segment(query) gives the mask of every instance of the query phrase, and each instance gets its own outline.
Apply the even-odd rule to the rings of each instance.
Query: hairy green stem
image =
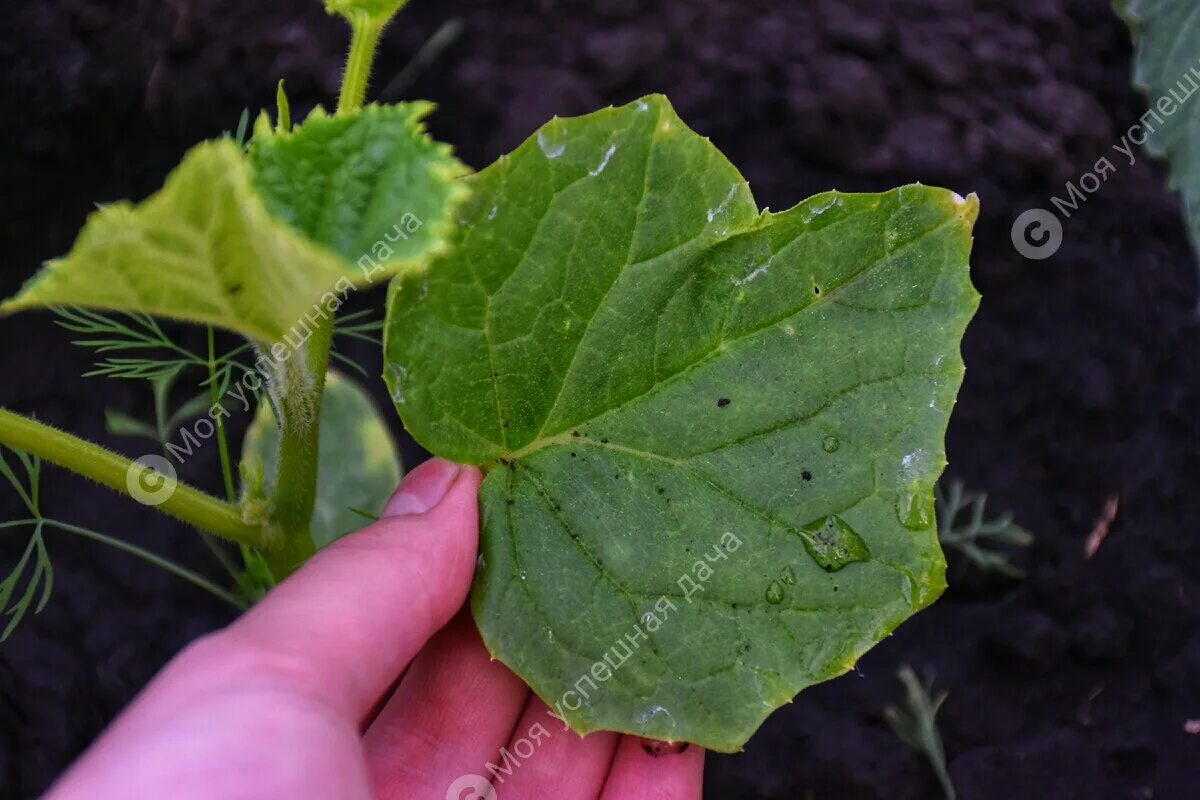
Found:
[[[297,352],[284,364],[278,403],[281,427],[278,477],[273,498],[272,524],[284,534],[284,547],[276,552],[265,554],[276,578],[282,580],[316,550],[309,531],[315,506],[320,440],[320,420],[326,375],[332,344],[334,321],[330,315],[311,326],[311,334],[303,350]]]
[[[40,422],[0,408],[0,443],[22,450],[96,481],[109,488],[137,499],[135,489],[146,473],[154,471],[102,447]],[[180,483],[164,498],[157,500],[157,509],[199,529],[221,537],[262,549],[268,549],[269,543],[265,530],[242,521],[239,509],[199,490]],[[160,481],[168,478],[155,472]]]
[[[264,554],[277,580],[284,578],[315,552],[310,529],[315,503],[318,472],[320,419],[326,375],[332,347],[334,320],[330,316],[313,325],[306,346],[285,364],[280,379],[278,410],[282,418],[278,476],[273,499],[272,525],[284,533],[284,547]],[[360,12],[347,15],[353,33],[337,107],[337,115],[347,114],[362,108],[379,39],[391,16],[375,17]]]
[[[337,107],[337,115],[343,115],[361,108],[364,102],[372,65],[379,40],[386,23],[369,17],[364,14],[350,21],[353,33]]]

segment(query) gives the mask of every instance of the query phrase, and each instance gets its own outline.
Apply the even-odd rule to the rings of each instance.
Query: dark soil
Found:
[[[384,45],[375,87],[382,89],[446,18],[462,17],[465,33],[406,93],[441,103],[431,126],[473,165],[484,166],[554,114],[573,115],[653,91],[667,92],[689,124],[713,139],[746,174],[762,204],[781,209],[820,189],[876,190],[915,180],[979,193],[983,204],[972,265],[983,304],[963,346],[969,370],[949,436],[950,474],[990,493],[992,510],[1012,510],[1038,541],[1016,559],[1030,572],[1025,581],[984,577],[951,554],[953,586],[944,598],[863,659],[856,673],[808,691],[768,721],[741,756],[710,758],[707,784],[713,798],[929,798],[940,796],[931,772],[881,721],[881,710],[902,693],[893,675],[901,662],[932,671],[950,695],[940,719],[952,774],[962,798],[1194,798],[1200,737],[1185,732],[1185,720],[1200,717],[1200,588],[1194,487],[1200,462],[1200,335],[1196,264],[1161,166],[1141,157],[1131,166],[1110,148],[1145,108],[1129,84],[1131,45],[1106,0],[922,0],[478,2],[416,0]],[[300,109],[334,97],[346,37],[314,0],[280,2],[55,0],[9,5],[0,44],[0,205],[0,290],[9,295],[42,259],[65,252],[93,202],[147,195],[191,143],[234,126],[242,109],[270,105],[279,76]],[[89,543],[50,533],[58,587],[48,607],[0,648],[0,792],[26,798],[41,791],[181,645],[231,619],[221,604],[149,566]],[[79,378],[88,357],[42,314],[0,320],[0,403],[132,452],[153,447],[104,435],[104,407],[147,414],[150,394],[142,384]],[[207,571],[210,560],[194,536],[147,510],[56,470],[47,470],[44,507],[55,516],[124,536]],[[1010,224],[1019,212],[1048,202],[1105,155],[1118,171],[1066,224],[1065,244],[1050,261],[1025,261],[1009,243]],[[1109,497],[1120,498],[1115,523],[1094,557],[1084,558],[1084,541]],[[216,449],[208,446],[187,464],[182,475],[216,490]],[[0,564],[14,564],[24,537],[0,538]],[[11,492],[3,491],[0,515],[23,515]],[[356,353],[377,375],[378,354]],[[408,442],[410,464],[422,455]]]

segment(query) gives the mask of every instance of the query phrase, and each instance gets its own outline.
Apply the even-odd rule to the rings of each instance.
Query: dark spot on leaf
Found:
[[[810,481],[812,478],[812,474],[809,470],[805,470],[801,472],[801,476],[804,481]]]
[[[579,437],[580,435],[579,431],[578,430],[574,430],[571,435],[574,437]]]
[[[813,285],[814,294],[819,295],[821,291],[819,286]]]
[[[606,444],[608,443],[608,439],[606,438],[601,438],[600,441],[602,444]]]
[[[717,407],[725,407],[731,404],[731,400],[728,398],[719,398],[717,401]]]
[[[665,488],[663,487],[659,487],[658,486],[657,491],[659,494],[663,494],[665,492]]]
[[[237,294],[241,292],[243,288],[243,284],[239,282],[240,283],[235,283],[230,286],[229,289],[230,294]]]

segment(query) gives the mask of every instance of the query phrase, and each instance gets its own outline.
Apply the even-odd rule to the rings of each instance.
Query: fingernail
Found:
[[[425,462],[406,475],[400,486],[386,505],[382,516],[386,518],[425,513],[440,503],[461,471],[462,466],[442,459],[435,458]]]

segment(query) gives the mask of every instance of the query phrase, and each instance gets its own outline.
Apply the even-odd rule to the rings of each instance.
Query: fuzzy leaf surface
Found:
[[[769,713],[803,688],[849,670],[861,654],[944,589],[944,564],[934,522],[932,488],[944,465],[943,436],[963,373],[958,344],[979,299],[969,281],[968,258],[977,201],[919,185],[874,195],[820,194],[783,213],[760,212],[744,179],[710,142],[688,129],[661,95],[622,107],[548,123],[518,149],[473,177],[455,247],[423,276],[403,276],[392,284],[385,334],[385,376],[401,417],[418,441],[438,455],[484,466],[482,556],[472,600],[476,621],[491,652],[521,676],[580,733],[601,728],[737,751]]]
[[[467,170],[446,145],[430,139],[421,121],[435,108],[431,103],[416,102],[382,106],[373,104],[351,114],[330,117],[319,110],[292,132],[274,131],[263,115],[260,119],[248,154],[256,185],[272,213],[315,242],[329,248],[359,273],[358,283],[387,279],[406,267],[420,267],[445,249],[454,224],[453,216],[467,190],[459,179]]]
[[[327,378],[320,420],[320,447],[316,504],[311,524],[311,533],[315,545],[320,548],[349,533],[360,529],[371,522],[361,512],[378,515],[399,482],[402,472],[399,454],[386,423],[367,394],[353,381],[332,372]],[[272,485],[277,475],[280,434],[270,403],[262,402],[243,440],[242,460],[261,462],[266,486]]]

